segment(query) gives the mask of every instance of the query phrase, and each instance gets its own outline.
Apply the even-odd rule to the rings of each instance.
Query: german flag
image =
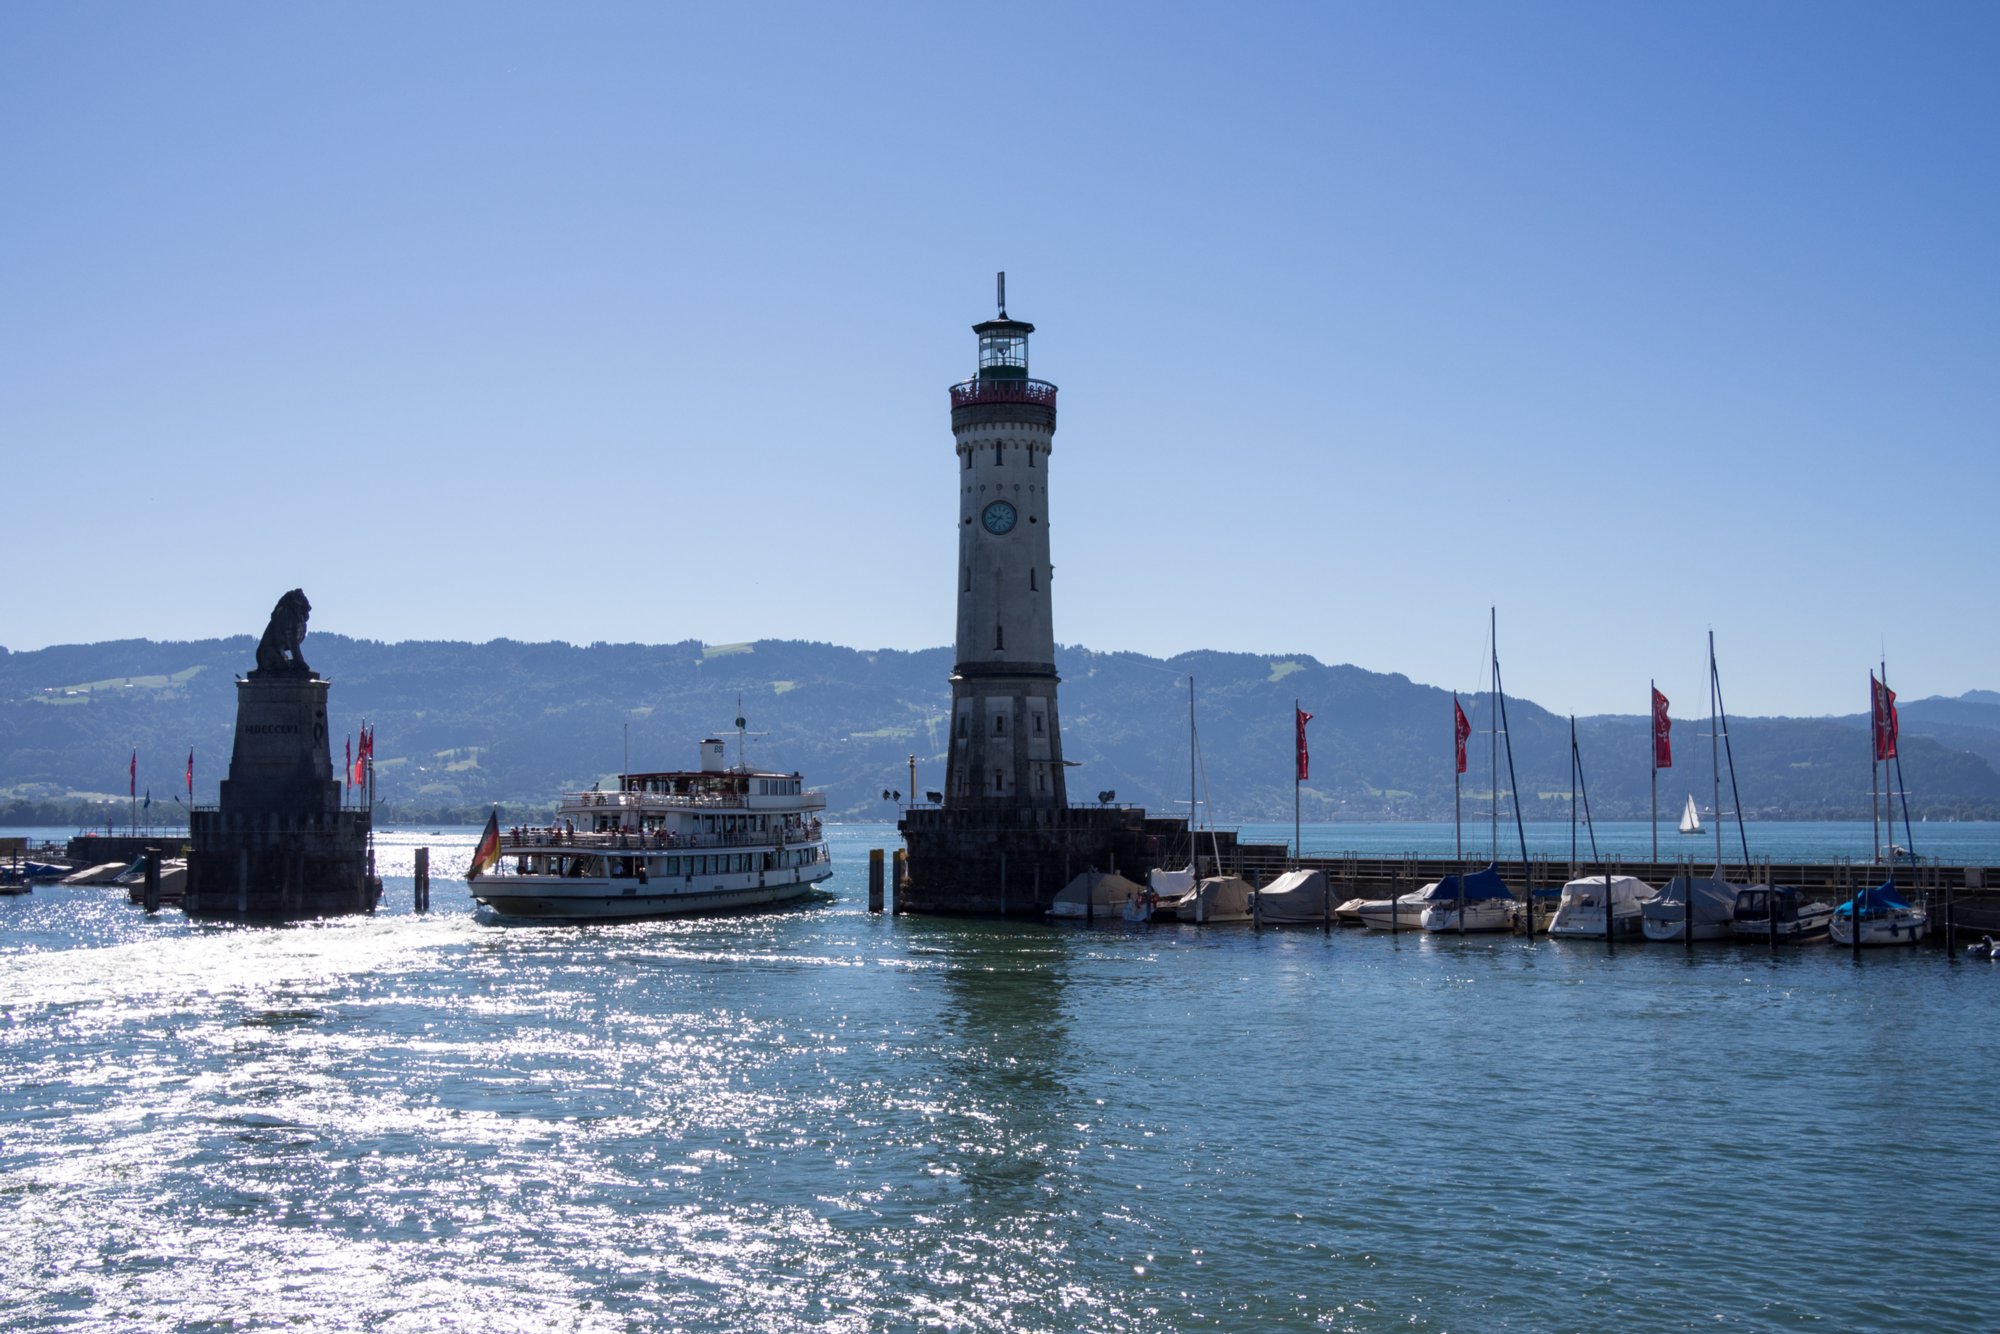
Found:
[[[488,823],[474,851],[466,878],[468,883],[474,881],[488,868],[497,863],[500,853],[500,838],[496,810],[490,813]]]

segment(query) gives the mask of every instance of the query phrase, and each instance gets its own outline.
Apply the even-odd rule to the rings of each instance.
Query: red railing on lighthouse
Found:
[[[1048,382],[1031,379],[973,379],[949,386],[953,408],[978,404],[1024,403],[1045,406],[1053,410],[1056,406],[1057,386]]]

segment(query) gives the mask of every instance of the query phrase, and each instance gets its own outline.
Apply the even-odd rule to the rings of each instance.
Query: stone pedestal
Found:
[[[1113,807],[1068,807],[1058,810],[980,810],[918,809],[908,811],[899,825],[908,850],[908,883],[895,886],[894,911],[943,915],[1040,917],[1073,876],[1091,870],[1116,871],[1143,884],[1149,872],[1176,847],[1185,848],[1187,824],[1181,819],[1149,817],[1142,809]],[[1233,853],[1232,834],[1223,856]]]
[[[308,670],[258,670],[238,683],[238,717],[228,779],[221,783],[218,807],[193,811],[185,910],[190,916],[254,920],[293,920],[373,911],[381,890],[369,856],[370,812],[341,807],[342,784],[332,771],[326,706],[329,683]]]

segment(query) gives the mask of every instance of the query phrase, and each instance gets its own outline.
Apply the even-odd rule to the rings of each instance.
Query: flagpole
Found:
[[[1295,829],[1293,863],[1295,868],[1302,853],[1301,818],[1300,811],[1302,776],[1299,765],[1295,763]],[[1304,739],[1303,728],[1302,711],[1299,706],[1299,701],[1295,696],[1295,723],[1302,756]]]
[[[1458,758],[1459,749],[1462,743],[1457,734],[1458,725],[1457,720],[1460,709],[1458,698],[1454,692],[1454,797],[1455,860],[1462,863],[1463,859],[1462,844],[1461,790],[1462,780]]]
[[[1651,735],[1649,747],[1651,762],[1652,846],[1652,861],[1656,866],[1658,862],[1658,815],[1657,792],[1658,757],[1658,705],[1654,697],[1657,693],[1656,680],[1649,679],[1649,691],[1648,724]]]
[[[1870,694],[1871,727],[1870,732],[1871,770],[1871,824],[1873,832],[1874,861],[1881,862],[1881,814],[1879,793],[1880,743],[1882,721],[1880,693],[1875,676],[1871,672]]]

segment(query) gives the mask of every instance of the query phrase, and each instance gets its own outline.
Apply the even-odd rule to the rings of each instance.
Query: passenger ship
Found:
[[[801,776],[728,765],[722,740],[701,740],[699,770],[623,774],[616,790],[567,794],[551,827],[501,829],[491,824],[467,876],[474,899],[503,917],[552,920],[622,919],[764,907],[804,898],[833,870],[822,834],[823,792],[804,788]]]

